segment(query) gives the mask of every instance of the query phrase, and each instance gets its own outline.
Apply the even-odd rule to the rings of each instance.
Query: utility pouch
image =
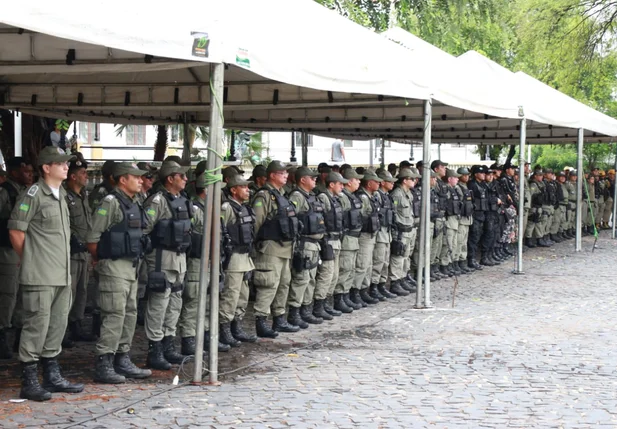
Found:
[[[303,254],[301,253],[294,253],[292,260],[292,267],[296,272],[300,272],[304,270],[304,261]]]
[[[327,241],[322,243],[321,242],[320,259],[323,261],[331,261],[335,259],[335,256],[333,247]]]
[[[391,252],[392,256],[404,256],[406,251],[407,246],[401,241],[394,240],[391,244]]]
[[[170,284],[166,278],[164,273],[162,272],[153,271],[148,274],[148,291],[155,292],[164,293],[168,288],[172,288]],[[180,286],[180,290],[183,288]]]

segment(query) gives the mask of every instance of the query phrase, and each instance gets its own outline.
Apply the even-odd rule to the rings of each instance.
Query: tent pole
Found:
[[[576,227],[575,250],[576,252],[580,252],[582,248],[582,233],[581,229],[582,225],[582,205],[583,197],[582,193],[584,176],[583,165],[583,151],[584,131],[581,127],[578,131],[577,152],[577,185],[576,220]]]
[[[613,207],[611,219],[612,223],[612,238],[615,239],[616,237],[616,222],[617,204],[617,185],[616,187],[614,182],[613,185],[614,190],[613,199]],[[615,170],[617,173],[617,154],[616,152],[615,165]],[[616,147],[617,149],[617,144]]]
[[[437,155],[438,159],[441,159],[441,143],[439,143],[437,149],[437,153],[438,151]]]
[[[430,181],[431,171],[430,167],[431,161],[431,141],[432,119],[432,99],[424,101],[424,124],[423,147],[422,189],[422,214],[421,225],[424,230],[424,243],[422,243],[424,254],[424,308],[429,308],[432,306],[430,296],[431,289],[430,284],[430,267],[431,241],[432,235],[429,230],[430,226]]]
[[[236,134],[235,130],[231,130],[230,142],[229,149],[230,155],[228,159],[228,161],[236,161],[237,159],[235,155],[236,151],[236,143],[235,145],[236,139]]]
[[[523,250],[524,228],[524,182],[525,178],[524,165],[525,159],[524,154],[526,135],[526,119],[522,118],[520,122],[519,156],[519,181],[518,185],[519,191],[519,198],[517,210],[518,210],[518,231],[517,254],[517,261],[516,268],[514,272],[516,274],[523,274]]]
[[[307,132],[303,131],[301,135],[302,137],[302,165],[307,167],[308,163],[308,137],[309,137]]]
[[[373,151],[374,141],[375,140],[371,139],[369,141],[369,165],[372,169],[373,165]]]
[[[290,161],[291,163],[295,163],[297,162],[296,153],[296,134],[293,130],[291,133],[291,144],[290,157]]]
[[[527,162],[530,163],[531,163],[531,145],[528,145],[527,150]]]
[[[182,160],[184,164],[190,166],[190,148],[188,122],[188,116],[185,112],[183,115],[183,145]]]
[[[14,154],[17,158],[17,156],[23,156],[22,133],[22,117],[20,113],[16,110],[13,111],[14,119]]]
[[[381,168],[385,168],[385,139],[381,138],[381,159],[380,166]]]
[[[216,382],[218,375],[218,268],[220,240],[220,229],[217,222],[212,221],[220,218],[220,181],[207,186],[204,214],[204,231],[202,241],[202,256],[200,266],[198,308],[196,325],[196,351],[193,378],[193,383],[201,383],[202,379],[204,340],[204,330],[208,283],[216,285],[213,289],[211,296],[211,315],[210,319],[211,327],[210,350],[210,382]],[[207,161],[207,170],[214,170],[221,167],[221,161],[214,153],[220,151],[223,132],[223,113],[222,108],[224,64],[213,64],[211,68],[211,76],[213,91],[211,95],[210,136],[208,145],[215,151],[209,153]],[[208,279],[208,273],[211,250],[212,250],[212,275],[216,274],[216,283],[211,283]]]

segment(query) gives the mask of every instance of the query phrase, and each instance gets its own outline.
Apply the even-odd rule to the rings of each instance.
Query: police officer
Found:
[[[448,164],[440,160],[436,160],[431,163],[431,169],[437,176],[435,184],[431,189],[432,198],[431,205],[435,205],[433,215],[431,219],[433,223],[433,237],[431,245],[431,264],[434,277],[438,280],[453,275],[448,270],[442,271],[440,267],[440,260],[445,257],[448,253],[447,243],[445,243],[445,213],[447,201],[449,194],[445,180],[446,168]]]
[[[595,228],[595,219],[597,215],[597,209],[595,177],[593,174],[589,174],[586,180],[587,196],[584,200],[583,208],[585,213],[584,220],[584,224],[586,227],[586,231],[588,235],[594,234]],[[585,184],[583,184],[583,188],[585,189]]]
[[[184,167],[174,161],[165,161],[159,171],[159,177],[163,190],[156,192],[145,202],[144,207],[148,220],[144,231],[151,236],[153,251],[146,256],[148,267],[148,300],[145,317],[145,331],[149,341],[148,366],[155,369],[170,370],[172,364],[180,364],[185,357],[176,351],[174,342],[177,322],[182,308],[182,295],[187,267],[187,252],[191,244],[191,220],[193,216],[193,204],[182,193],[186,185],[188,167]]]
[[[137,297],[138,301],[137,307],[138,311],[137,320],[138,325],[143,326],[144,324],[145,308],[147,300],[146,289],[148,273],[148,267],[144,258],[140,266],[138,282],[138,293]],[[139,203],[142,207],[146,200],[149,196],[155,180],[157,169],[147,162],[139,162],[137,165],[139,169],[146,172],[142,177],[142,187],[140,192],[136,196]]]
[[[354,279],[355,270],[357,255],[359,248],[359,239],[363,225],[362,208],[362,203],[355,193],[358,189],[360,185],[360,181],[364,176],[359,174],[350,167],[343,170],[343,176],[347,181],[339,197],[343,211],[344,225],[344,233],[341,244],[341,249],[339,259],[339,273],[334,292],[334,308],[343,313],[350,313],[354,310],[362,308],[362,304],[353,302],[350,297],[350,292]]]
[[[68,168],[67,162],[76,158],[55,147],[46,147],[39,154],[38,161],[41,177],[37,183],[31,186],[17,197],[8,225],[11,243],[20,259],[19,283],[24,316],[18,356],[22,366],[22,381],[21,398],[39,401],[50,400],[52,392],[80,393],[83,389],[83,384],[73,384],[63,378],[57,360],[66,328],[71,299],[70,260],[70,239],[69,212],[65,198],[66,194],[61,185],[67,176]],[[43,387],[39,383],[37,369],[39,359],[43,365]]]
[[[446,240],[445,245],[447,251],[440,261],[440,271],[446,275],[461,275],[462,273],[457,264],[452,263],[458,260],[458,254],[456,253],[458,248],[458,236],[459,222],[462,212],[462,199],[456,189],[460,176],[457,172],[451,169],[446,169],[446,178],[447,183],[446,188],[448,195],[446,203],[445,218],[445,236]]]
[[[475,271],[475,268],[469,266],[467,262],[467,246],[470,226],[473,224],[473,215],[474,211],[473,196],[467,185],[470,177],[470,171],[465,167],[461,167],[456,171],[460,176],[459,181],[455,188],[461,202],[461,213],[458,224],[457,239],[457,248],[455,252],[455,257],[453,263],[458,265],[461,272],[465,274]]]
[[[421,177],[408,168],[402,168],[397,177],[398,179],[395,187],[391,193],[393,204],[393,219],[391,251],[389,272],[390,278],[390,292],[386,288],[385,282],[379,284],[378,287],[380,293],[388,298],[393,298],[397,296],[404,296],[413,290],[411,286],[404,283],[404,279],[407,273],[406,266],[409,262],[410,253],[415,242],[415,237],[417,232],[414,215],[413,197],[411,191],[415,183],[415,179]]]
[[[503,260],[495,255],[495,248],[498,238],[501,233],[500,216],[502,205],[501,193],[498,185],[495,179],[495,170],[489,169],[485,175],[485,183],[487,191],[488,201],[488,209],[485,215],[484,231],[482,237],[482,256],[480,264],[490,266],[499,265]]]
[[[532,248],[537,246],[544,247],[549,247],[550,245],[543,238],[545,234],[544,232],[542,220],[543,206],[545,206],[545,196],[544,187],[545,185],[542,179],[543,175],[543,171],[540,169],[535,169],[532,177],[529,183],[529,189],[531,200],[531,206],[527,228],[525,232],[526,243],[528,247]]]
[[[7,162],[7,178],[0,186],[0,359],[9,359],[13,356],[6,337],[6,331],[11,325],[18,295],[19,256],[12,247],[9,237],[8,222],[18,196],[26,187],[27,183],[32,183],[32,177],[31,164],[22,157],[14,157]],[[19,345],[19,332],[21,321],[15,320],[17,327],[15,345]]]
[[[607,196],[605,198],[605,209],[603,215],[603,223],[605,228],[608,229],[609,227],[609,222],[611,221],[611,217],[613,213],[614,200],[615,190],[615,169],[608,170],[606,181]]]
[[[324,317],[328,320],[332,320],[332,316],[326,313],[320,308],[321,317],[313,315],[313,298],[317,268],[319,264],[320,247],[319,243],[323,238],[326,231],[324,217],[324,208],[313,192],[318,174],[305,167],[299,167],[296,171],[296,186],[289,196],[289,201],[295,205],[297,217],[301,225],[301,235],[295,247],[291,266],[291,285],[288,300],[289,308],[288,323],[306,329],[309,324],[323,324]]]
[[[142,177],[142,186],[141,190],[137,195],[139,203],[143,205],[148,197],[153,186],[157,169],[149,163],[145,162],[138,162],[137,165],[139,169],[146,172]]]
[[[556,206],[558,206],[557,193],[557,184],[554,180],[552,169],[549,168],[544,171],[544,187],[546,196],[544,206],[543,204],[544,235],[545,241],[552,245],[556,242],[551,235],[552,227]]]
[[[287,167],[284,163],[274,160],[268,165],[266,172],[268,180],[261,190],[256,193],[252,201],[252,207],[255,213],[256,247],[255,251],[253,281],[256,291],[256,298],[254,306],[256,329],[257,336],[275,338],[279,332],[297,332],[300,328],[287,322],[285,317],[288,294],[291,278],[291,263],[294,241],[298,239],[299,227],[295,207],[282,193],[282,188],[287,181]],[[271,311],[273,316],[273,322],[272,329],[267,325],[266,320]]]
[[[364,306],[375,304],[380,301],[371,297],[368,293],[371,279],[371,274],[373,262],[373,253],[376,242],[377,233],[379,232],[381,227],[379,198],[377,192],[382,181],[373,170],[367,169],[364,174],[360,188],[355,192],[362,204],[362,218],[363,222],[360,236],[358,239],[359,248],[356,260],[354,279],[350,295],[352,302]]]
[[[482,266],[478,263],[476,258],[480,241],[485,229],[486,213],[489,207],[488,196],[485,181],[485,177],[488,170],[485,166],[477,165],[473,165],[471,171],[473,177],[468,183],[468,188],[471,192],[473,196],[473,203],[474,207],[473,216],[473,222],[470,228],[468,243],[468,266],[473,269],[478,270],[482,270]]]
[[[113,178],[113,166],[115,162],[114,160],[108,160],[103,163],[101,170],[102,180],[99,184],[95,185],[92,191],[89,195],[89,204],[91,209],[95,210],[106,195],[108,195],[114,189],[115,185]]]
[[[254,197],[261,188],[265,186],[268,178],[266,166],[262,165],[256,165],[253,170],[251,178],[249,180],[252,182],[249,187],[250,195],[250,200],[252,201]]]
[[[320,255],[321,263],[318,267],[315,280],[314,301],[314,314],[324,319],[323,311],[334,317],[342,316],[342,312],[333,308],[329,302],[329,298],[333,295],[339,274],[339,262],[341,245],[344,229],[344,213],[340,198],[344,185],[350,182],[339,173],[331,172],[326,178],[326,191],[317,195],[324,208],[324,217],[326,232],[320,246]]]
[[[254,342],[258,339],[243,330],[242,321],[246,311],[249,297],[248,274],[255,267],[250,255],[253,247],[255,218],[251,208],[245,204],[249,197],[249,186],[251,182],[244,180],[241,175],[236,175],[227,182],[230,199],[221,206],[221,215],[226,237],[229,241],[226,247],[226,255],[223,267],[225,274],[225,285],[220,297],[219,315],[220,329],[220,342],[232,346],[240,345],[240,342]]]
[[[380,289],[385,291],[385,284],[387,282],[390,262],[392,236],[392,232],[394,221],[394,205],[390,193],[394,187],[396,180],[392,177],[391,173],[383,169],[377,169],[378,176],[382,181],[379,188],[375,193],[377,197],[380,210],[380,229],[377,233],[375,247],[373,253],[373,261],[369,294],[371,298],[383,301],[387,298],[396,298],[398,294],[389,293],[385,295],[381,293]],[[409,294],[408,290],[403,289],[401,296],[405,296]],[[380,283],[384,285],[382,288],[379,288]]]
[[[68,176],[65,184],[66,192],[66,198],[69,209],[71,234],[70,241],[71,263],[71,281],[73,302],[69,316],[69,322],[70,340],[75,341],[93,341],[97,338],[82,331],[81,323],[83,319],[87,300],[88,272],[90,260],[86,245],[86,238],[91,226],[91,210],[89,206],[86,188],[88,179],[86,162],[79,156],[69,164]]]
[[[88,249],[96,264],[99,276],[99,300],[102,320],[100,337],[96,345],[96,363],[94,381],[102,383],[115,384],[125,382],[126,378],[142,379],[150,376],[151,372],[135,366],[129,355],[137,319],[137,304],[138,270],[144,251],[143,231],[145,218],[137,197],[141,189],[142,177],[147,171],[139,170],[135,163],[114,163],[112,173],[116,187],[105,197],[94,211],[91,230],[87,236]]]
[[[287,169],[288,175],[287,183],[283,186],[283,190],[285,194],[286,195],[288,195],[292,192],[296,185],[296,179],[295,174],[297,169],[294,165],[290,165]]]

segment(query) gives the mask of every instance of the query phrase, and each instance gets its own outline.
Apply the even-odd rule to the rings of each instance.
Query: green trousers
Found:
[[[441,253],[440,258],[440,265],[444,266],[448,265],[454,261],[455,253],[458,246],[458,229],[449,228],[445,228],[443,236],[443,241]]]
[[[235,319],[242,320],[247,308],[249,296],[249,288],[247,280],[245,280],[246,272],[228,272],[225,273],[225,285],[223,290],[220,295],[219,312],[219,319],[220,323],[227,323],[231,322]]]
[[[256,297],[254,307],[255,317],[268,317],[271,312],[274,316],[285,315],[291,277],[290,259],[265,254],[258,252],[254,260],[255,269],[253,273],[253,283],[256,289]]]
[[[610,220],[612,213],[613,209],[614,201],[612,197],[610,197],[605,200],[604,210],[602,214],[602,221],[606,224],[608,224]]]
[[[302,252],[302,258],[307,260],[314,268],[297,271],[292,267],[291,272],[291,284],[288,297],[288,303],[290,307],[298,308],[302,305],[310,305],[313,300],[313,295],[315,284],[315,280],[317,273],[317,266],[319,259],[319,251],[315,250],[310,250],[304,249]]]
[[[309,289],[314,286],[314,290],[307,290],[307,294],[315,300],[322,300],[333,294],[338,279],[339,271],[339,267],[340,249],[333,249],[334,255],[334,259],[329,261],[322,261],[318,267],[314,285],[309,283]]]
[[[391,255],[390,258],[389,268],[390,280],[392,282],[404,278],[409,270],[409,265],[410,253],[415,243],[415,238],[417,229],[414,228],[412,231],[400,233],[400,240],[405,246],[405,250],[403,255]]]
[[[354,279],[355,268],[358,250],[349,250],[341,249],[339,256],[339,271],[334,292],[338,294],[348,293],[352,287]]]
[[[443,245],[444,237],[445,223],[444,219],[434,219],[434,227],[428,231],[431,235],[432,233],[431,252],[430,258],[431,264],[439,264]]]
[[[73,298],[69,315],[69,322],[79,321],[83,320],[87,299],[87,293],[89,274],[88,276],[89,261],[89,257],[87,254],[85,260],[70,259],[71,280],[72,298]]]
[[[137,317],[137,295],[138,281],[103,275],[99,274],[99,300],[101,315],[101,333],[96,345],[96,355],[102,355],[112,353],[126,353],[130,350],[134,334]]]
[[[71,286],[44,286],[20,285],[21,300],[23,307],[23,323],[19,348],[19,360],[24,363],[35,362],[42,358],[53,358],[60,354],[62,341],[67,327],[71,298]]]
[[[145,316],[145,330],[147,338],[151,341],[161,341],[163,337],[176,335],[176,329],[182,306],[182,289],[174,292],[169,288],[164,292],[158,292],[148,291],[148,299]],[[167,270],[162,270],[170,284],[177,287],[183,283],[185,274]]]
[[[0,263],[0,329],[3,329],[11,327],[11,323],[16,304],[19,287],[18,281],[19,267],[18,265]]]
[[[453,257],[453,261],[458,261],[467,262],[467,248],[469,229],[470,225],[463,224],[459,223],[459,227],[457,231],[456,246]]]
[[[373,250],[373,263],[371,271],[371,278],[370,280],[371,284],[378,284],[386,281],[389,266],[390,258],[390,243],[383,243],[377,242]],[[386,279],[382,281],[382,277],[384,277],[384,271]]]
[[[195,336],[197,320],[199,281],[199,275],[197,272],[197,280],[187,273],[188,278],[185,286],[182,292],[182,304],[180,314],[177,325],[179,335],[183,338]]]
[[[373,263],[373,253],[376,242],[375,236],[376,235],[362,232],[358,240],[359,242],[359,249],[357,253],[354,276],[353,281],[352,288],[357,289],[363,289],[370,286],[371,274]]]

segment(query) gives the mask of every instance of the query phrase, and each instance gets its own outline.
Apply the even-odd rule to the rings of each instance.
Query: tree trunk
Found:
[[[154,161],[160,161],[162,162],[165,158],[167,148],[168,144],[167,127],[163,125],[159,125],[157,128],[157,136],[154,149]]]

